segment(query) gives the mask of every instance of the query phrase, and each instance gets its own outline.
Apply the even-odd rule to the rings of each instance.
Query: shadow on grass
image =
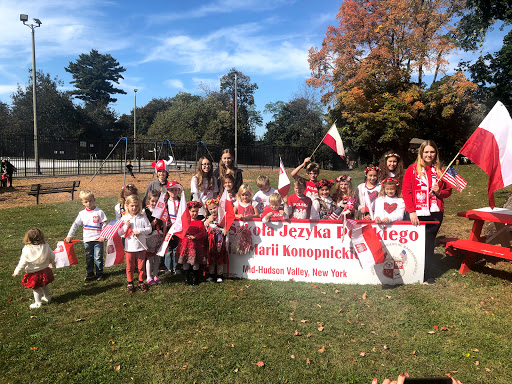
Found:
[[[107,285],[88,285],[81,289],[73,291],[68,292],[62,295],[52,297],[52,302],[59,303],[66,303],[74,300],[82,296],[92,296],[100,294],[110,290],[114,288],[119,288],[125,284],[118,282],[120,283],[114,283]]]
[[[495,265],[492,260],[482,260],[479,262],[474,262],[471,268],[472,271],[480,273],[511,282],[512,282],[512,272],[501,269],[496,269],[493,267],[488,267],[489,263]]]

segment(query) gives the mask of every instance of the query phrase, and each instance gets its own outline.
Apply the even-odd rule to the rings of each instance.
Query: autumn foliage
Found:
[[[390,146],[404,151],[410,138],[423,135],[420,127],[425,126],[426,110],[433,111],[428,105],[433,99],[445,101],[449,99],[460,104],[461,100],[453,97],[460,92],[447,86],[435,86],[436,92],[447,92],[434,97],[426,98],[425,74],[434,75],[433,84],[437,84],[438,76],[448,68],[446,57],[455,47],[454,35],[456,31],[452,23],[455,14],[462,9],[465,2],[461,0],[347,0],[342,3],[337,16],[339,23],[337,27],[329,26],[321,48],[310,48],[309,59],[312,76],[306,83],[321,89],[323,93],[322,101],[331,107],[330,116],[342,130],[341,135],[356,149],[365,149],[375,153]],[[463,74],[459,72],[450,85],[460,88],[465,97],[462,101],[468,104],[462,108],[453,107],[452,111],[472,112],[476,106],[471,95],[474,90]],[[450,115],[450,101],[442,110]]]

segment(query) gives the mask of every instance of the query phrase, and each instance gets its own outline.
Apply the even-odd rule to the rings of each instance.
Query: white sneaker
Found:
[[[29,308],[34,309],[39,308],[43,305],[40,302],[38,303],[34,303],[30,304]]]
[[[206,280],[206,282],[213,282],[214,280],[214,278],[210,276],[210,278],[209,276]]]
[[[224,280],[220,277],[219,276],[216,280],[217,283],[222,283],[223,281]]]
[[[51,297],[48,297],[48,298],[45,296],[44,295],[41,299],[44,304],[47,304],[51,302]]]

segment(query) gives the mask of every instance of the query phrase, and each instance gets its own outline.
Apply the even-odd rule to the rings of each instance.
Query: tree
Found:
[[[77,137],[83,132],[82,121],[68,93],[59,90],[58,87],[63,86],[63,82],[56,77],[52,78],[49,74],[45,74],[41,71],[37,71],[36,76],[38,130],[38,134],[44,136]],[[33,114],[32,77],[29,73],[29,79],[27,84],[23,87],[18,84],[17,90],[11,95],[12,103],[11,125],[10,130],[18,134],[33,134]]]
[[[226,96],[227,100],[231,100],[230,107],[230,115],[233,116],[232,134],[232,138],[229,142],[234,143],[234,107],[233,102],[235,91],[235,73],[237,76],[237,121],[238,141],[239,145],[253,144],[255,137],[255,128],[262,124],[262,120],[261,113],[256,110],[254,99],[254,93],[258,88],[257,83],[251,83],[250,77],[233,68],[226,74],[220,78],[220,92]]]
[[[0,101],[0,132],[3,133],[7,132],[11,123],[10,114],[10,109],[8,105],[7,104]]]
[[[144,106],[137,108],[136,116],[137,120],[137,135],[145,136],[153,123],[158,113],[164,111],[170,107],[172,103],[170,98],[154,98]],[[123,134],[128,135],[133,131],[133,108],[129,114],[123,114],[119,119],[117,123],[122,129]]]
[[[77,98],[82,100],[87,104],[101,104],[106,107],[110,102],[118,101],[110,95],[119,94],[127,94],[124,90],[114,87],[113,83],[119,84],[119,79],[124,79],[121,74],[126,71],[110,54],[101,54],[96,50],[92,49],[89,54],[80,54],[76,62],[70,62],[68,66],[64,69],[72,75],[74,80],[70,82],[76,89],[70,92]]]
[[[424,71],[443,72],[446,65],[445,57],[456,46],[447,31],[452,31],[451,20],[463,6],[464,0],[382,0],[378,1],[356,0],[347,0],[342,3],[338,15],[339,27],[329,27],[320,49],[312,48],[308,57],[313,76],[306,82],[324,91],[322,101],[331,107],[329,114],[332,121],[336,120],[342,135],[355,150],[363,149],[371,153],[374,158],[390,146],[405,152],[410,138],[419,131],[418,116],[424,108],[423,95],[426,86],[423,82]],[[413,74],[417,74],[417,81],[412,80]]]

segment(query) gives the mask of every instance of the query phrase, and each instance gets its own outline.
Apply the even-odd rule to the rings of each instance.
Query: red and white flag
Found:
[[[182,239],[185,235],[190,225],[191,221],[190,213],[188,209],[184,191],[182,189],[181,197],[177,213],[176,214],[176,220],[170,228],[165,237],[160,247],[157,252],[157,255],[163,257],[167,251],[167,249],[173,235],[174,235]]]
[[[74,243],[79,242],[79,240],[73,240],[69,243],[62,241],[57,242],[57,247],[54,251],[55,257],[55,262],[56,268],[61,268],[67,266],[79,264],[75,254],[73,246]]]
[[[443,180],[452,187],[456,189],[460,194],[467,185],[467,182],[459,175],[453,167],[449,167],[444,173],[441,179]]]
[[[334,123],[329,130],[323,140],[323,142],[333,149],[340,157],[344,158],[345,154],[343,143],[336,126],[335,123]]]
[[[220,226],[228,230],[229,230],[235,218],[234,210],[233,207],[232,202],[228,194],[227,188],[224,191],[219,201],[218,219]]]
[[[182,189],[180,202],[177,214],[176,215],[176,220],[174,224],[170,227],[169,233],[171,233],[171,237],[173,234],[182,239],[185,235],[189,227],[191,222],[190,213],[187,207],[187,203],[184,192]]]
[[[106,225],[105,226],[102,230],[100,234],[100,237],[111,240],[117,235],[119,237],[118,232],[124,223],[124,221],[123,220],[120,220],[116,221],[112,221]]]
[[[153,211],[152,216],[165,222],[168,222],[169,218],[169,215],[167,210],[166,203],[164,198],[164,194],[161,194],[158,201],[157,202],[154,210]]]
[[[464,145],[460,152],[476,164],[489,175],[488,188],[488,194],[489,204],[492,209],[495,206],[494,191],[498,190],[512,184],[512,120],[509,113],[504,105],[499,100]]]
[[[104,267],[110,267],[114,265],[120,264],[124,262],[124,248],[121,237],[117,233],[110,239],[108,239],[107,243],[105,263]],[[121,222],[123,220],[118,220]]]
[[[288,195],[290,188],[290,181],[286,173],[286,171],[281,158],[280,159],[280,168],[279,175],[278,188],[278,192],[282,198],[284,198]]]
[[[384,262],[385,258],[385,254],[380,240],[375,229],[373,228],[371,224],[362,224],[350,219],[346,219],[346,226],[351,232],[351,239],[353,247],[363,268],[372,266]]]

